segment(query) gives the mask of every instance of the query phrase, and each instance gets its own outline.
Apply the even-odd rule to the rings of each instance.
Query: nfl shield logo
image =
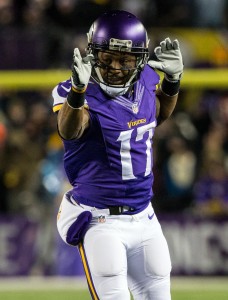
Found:
[[[137,104],[133,104],[132,107],[132,109],[133,113],[137,114],[138,112],[138,108]]]
[[[105,223],[106,221],[106,220],[105,216],[102,215],[98,217],[98,223]]]

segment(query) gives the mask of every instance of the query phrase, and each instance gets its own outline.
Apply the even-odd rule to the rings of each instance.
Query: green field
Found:
[[[0,280],[0,299],[3,300],[77,300],[91,300],[89,293],[87,290],[85,281],[77,281],[77,279],[72,279],[68,280],[59,278],[57,280],[49,279],[36,280],[26,279],[20,280],[16,279],[12,280]],[[172,300],[228,300],[228,278],[201,278],[176,278],[172,280]]]
[[[0,299],[3,300],[77,300],[75,299],[82,300],[91,300],[91,299],[87,291],[50,291],[36,291],[18,291],[0,292]],[[175,300],[228,300],[228,291],[203,291],[199,290],[191,291],[193,290],[179,291],[174,290],[172,294],[172,299]]]

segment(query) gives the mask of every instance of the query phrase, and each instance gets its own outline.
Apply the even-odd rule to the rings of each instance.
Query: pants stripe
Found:
[[[86,257],[85,251],[83,246],[81,242],[78,246],[79,251],[81,258],[85,273],[85,274],[87,281],[89,289],[91,295],[93,300],[99,300],[99,299],[96,292],[92,279],[89,268],[88,263]]]

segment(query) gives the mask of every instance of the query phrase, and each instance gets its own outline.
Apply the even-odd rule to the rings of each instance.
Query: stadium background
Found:
[[[128,10],[140,17],[148,29],[151,50],[165,37],[180,39],[185,68],[179,101],[173,117],[158,129],[154,141],[155,174],[156,178],[154,188],[156,195],[153,202],[169,242],[173,265],[173,275],[186,279],[219,276],[221,282],[227,279],[228,271],[228,0],[196,0],[169,1],[159,0],[124,1],[92,0],[36,0],[24,1],[0,0],[0,7],[0,165],[0,281],[2,286],[7,286],[6,282],[20,283],[20,279],[32,280],[31,286],[39,286],[32,279],[44,280],[57,278],[72,280],[84,279],[82,267],[76,250],[63,244],[56,231],[56,214],[63,191],[69,188],[61,164],[63,151],[61,142],[56,133],[56,118],[52,111],[51,89],[60,81],[69,78],[72,53],[72,49],[77,45],[83,53],[86,43],[86,33],[91,22],[103,11],[110,8],[120,8]]]

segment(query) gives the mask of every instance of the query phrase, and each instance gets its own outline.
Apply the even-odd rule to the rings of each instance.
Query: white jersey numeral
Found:
[[[117,140],[121,142],[120,151],[122,170],[122,179],[125,180],[134,179],[136,178],[133,172],[133,164],[131,154],[131,145],[130,141],[132,136],[132,133],[134,129],[133,129],[121,132]],[[146,144],[146,165],[145,176],[149,175],[151,171],[151,142],[156,124],[155,120],[154,122],[141,126],[137,128],[137,132],[135,140],[136,142],[142,140],[145,133],[149,131],[148,137],[145,142]]]
[[[133,173],[132,161],[130,153],[131,148],[130,141],[131,136],[133,131],[133,129],[131,130],[121,132],[118,139],[116,140],[121,142],[120,152],[122,169],[122,178],[123,180],[132,179],[136,178]]]

